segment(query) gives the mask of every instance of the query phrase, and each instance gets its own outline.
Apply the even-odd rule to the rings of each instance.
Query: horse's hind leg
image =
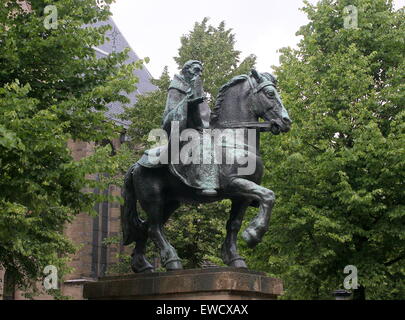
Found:
[[[235,178],[229,184],[226,191],[238,195],[243,196],[247,199],[255,200],[259,201],[260,207],[258,215],[253,219],[247,229],[242,234],[242,236],[247,243],[249,247],[253,247],[260,243],[265,233],[268,229],[272,208],[274,204],[275,198],[274,192],[246,179],[240,178]]]
[[[147,232],[146,233],[146,234],[141,238],[136,241],[136,245],[133,251],[132,256],[131,266],[132,270],[136,273],[147,272],[153,272],[153,267],[147,260],[145,256],[148,237]]]
[[[168,270],[175,270],[182,269],[182,264],[180,258],[179,258],[175,249],[169,242],[165,236],[163,231],[163,227],[165,223],[170,216],[179,206],[177,202],[167,203],[156,198],[154,202],[140,202],[145,211],[148,213],[149,235],[156,245],[160,250],[161,258],[162,265]]]
[[[122,218],[125,222],[124,228],[133,228],[131,233],[128,229],[124,233],[126,236],[124,240],[128,244],[133,241],[135,241],[136,245],[132,253],[131,266],[133,272],[137,273],[153,271],[153,267],[147,260],[145,256],[148,237],[148,228],[146,223],[139,218],[137,210],[137,203],[136,196],[132,181],[128,180],[125,186],[125,197],[124,214]]]
[[[232,267],[243,268],[248,268],[243,258],[238,254],[237,245],[237,236],[241,227],[242,221],[246,210],[248,206],[250,201],[246,201],[246,199],[239,199],[237,200],[233,200],[229,219],[226,226],[227,234],[224,242],[222,246],[221,251],[222,258],[225,264]]]

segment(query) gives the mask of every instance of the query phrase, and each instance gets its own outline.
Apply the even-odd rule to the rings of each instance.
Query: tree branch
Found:
[[[388,267],[389,266],[390,266],[395,263],[400,261],[401,260],[405,258],[405,254],[403,255],[398,257],[383,264]]]

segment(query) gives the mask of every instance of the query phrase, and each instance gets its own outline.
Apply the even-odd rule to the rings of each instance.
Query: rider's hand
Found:
[[[198,97],[200,98],[189,99],[188,101],[189,103],[194,105],[198,105],[204,101],[204,97]]]

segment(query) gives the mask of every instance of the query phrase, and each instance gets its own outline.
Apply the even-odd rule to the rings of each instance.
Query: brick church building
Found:
[[[95,206],[99,216],[93,217],[86,213],[78,214],[72,224],[66,225],[64,233],[76,244],[80,244],[81,248],[72,259],[71,265],[74,269],[73,273],[66,276],[63,283],[58,283],[63,295],[70,296],[76,299],[82,299],[83,284],[89,281],[94,281],[99,277],[104,275],[110,265],[116,262],[116,254],[124,249],[121,245],[107,246],[102,243],[105,238],[118,235],[120,231],[120,220],[121,206],[117,203],[102,202]],[[113,27],[107,34],[110,41],[94,49],[99,57],[105,56],[115,51],[121,51],[129,45],[117,27],[112,19],[107,22],[101,22],[97,25],[108,23]],[[24,299],[23,293],[16,289],[6,271],[0,268],[0,299]],[[139,79],[136,91],[128,95],[131,101],[131,105],[135,104],[137,95],[152,91],[156,88],[150,81],[152,77],[145,67],[141,70],[135,70],[135,74]],[[121,138],[111,142],[114,148],[118,148],[125,140],[125,129],[128,123],[119,119],[118,115],[124,111],[120,103],[110,104],[106,115],[122,127],[123,131]],[[91,155],[93,151],[94,144],[77,141],[68,141],[68,145],[75,160]],[[110,186],[108,190],[94,190],[94,192],[115,195],[121,195],[121,191],[118,187]],[[134,51],[130,49],[128,63],[140,60]],[[48,296],[40,296],[35,299],[52,299]]]

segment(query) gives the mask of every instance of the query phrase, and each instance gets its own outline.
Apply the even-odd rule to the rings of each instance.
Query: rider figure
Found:
[[[210,109],[206,101],[203,89],[201,75],[203,70],[202,63],[196,60],[191,60],[185,63],[179,75],[175,75],[169,87],[166,106],[164,113],[162,126],[169,136],[169,146],[172,139],[171,130],[173,121],[178,121],[180,134],[183,130],[192,128],[202,133],[202,129],[209,129],[210,113]],[[181,163],[177,165],[171,164],[169,167],[172,173],[179,177],[183,182],[192,187],[200,189],[200,194],[208,196],[213,196],[217,195],[216,187],[218,188],[216,169],[215,165],[205,164],[197,164],[185,165]]]

